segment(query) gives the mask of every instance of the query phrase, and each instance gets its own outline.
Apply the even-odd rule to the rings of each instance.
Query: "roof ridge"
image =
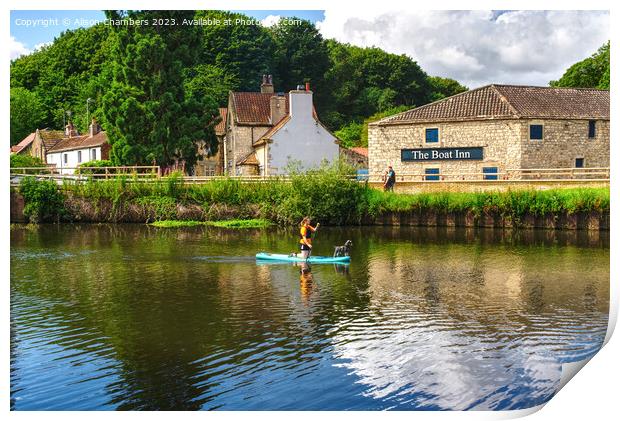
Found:
[[[584,87],[570,87],[548,86],[525,85],[509,84],[497,83],[493,83],[492,86],[508,87],[523,88],[549,89],[568,90],[576,90],[597,91],[606,92],[610,89],[603,89]]]
[[[378,121],[371,123],[372,124],[379,124],[385,122],[387,122],[396,117],[415,110],[415,111],[427,108],[433,105],[439,104],[460,96],[467,94],[487,88],[493,87],[493,84],[489,84],[480,87],[469,90],[450,96],[443,98],[421,106],[412,108],[408,110],[386,117]]]
[[[509,108],[517,118],[521,118],[522,116],[520,112],[517,109],[505,95],[501,93],[501,91],[496,87],[499,85],[493,84],[490,85],[496,94],[500,96],[500,99],[504,101],[507,105]]]

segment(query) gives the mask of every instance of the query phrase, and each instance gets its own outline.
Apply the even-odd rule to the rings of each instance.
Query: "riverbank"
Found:
[[[361,184],[334,171],[324,170],[318,174],[294,176],[290,182],[273,180],[265,182],[245,183],[230,179],[217,180],[201,185],[185,184],[173,177],[150,183],[136,183],[124,178],[58,186],[51,182],[26,179],[19,188],[11,192],[11,221],[16,222],[22,214],[22,220],[81,222],[128,222],[149,223],[168,220],[185,221],[223,221],[235,219],[264,219],[280,225],[294,225],[305,215],[310,215],[324,225],[386,225],[518,227],[564,229],[609,229],[610,192],[608,188],[578,188],[535,191],[526,189],[501,192],[480,192],[470,193],[448,192],[409,194],[386,193]]]

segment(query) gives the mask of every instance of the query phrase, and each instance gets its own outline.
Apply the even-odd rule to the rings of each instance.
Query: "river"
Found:
[[[257,251],[290,252],[296,248],[296,232],[282,228],[237,231],[210,227],[169,229],[138,225],[68,225],[12,226],[10,259],[11,333],[11,410],[345,410],[412,410],[521,409],[542,403],[552,398],[561,376],[561,364],[593,356],[602,345],[608,320],[610,265],[608,232],[390,227],[320,228],[315,241],[315,254],[332,254],[334,245],[353,240],[351,265],[258,264],[253,256]]]

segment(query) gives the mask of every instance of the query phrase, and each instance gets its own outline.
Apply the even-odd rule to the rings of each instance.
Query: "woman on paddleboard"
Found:
[[[312,233],[315,232],[318,228],[321,223],[317,223],[315,227],[310,226],[311,220],[309,217],[305,217],[301,223],[300,233],[301,237],[300,241],[300,246],[302,258],[307,259],[310,257],[312,246],[312,239],[311,241]]]

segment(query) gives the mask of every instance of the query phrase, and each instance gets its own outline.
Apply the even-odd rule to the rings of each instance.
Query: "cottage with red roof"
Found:
[[[262,77],[261,92],[230,92],[223,150],[224,172],[233,175],[270,175],[283,174],[290,159],[300,161],[305,169],[317,166],[324,160],[331,161],[338,159],[339,149],[337,138],[320,122],[313,106],[312,93],[308,84],[288,93],[275,93],[271,75]]]
[[[64,136],[59,140],[50,148],[46,151],[46,161],[48,164],[55,165],[61,174],[73,174],[76,167],[85,162],[89,161],[109,159],[109,155],[110,145],[105,131],[102,131],[101,127],[93,117],[92,122],[89,126],[89,133],[85,135],[79,135],[71,122],[66,126]]]
[[[546,169],[610,167],[610,96],[608,90],[500,85],[490,85],[462,93],[369,124],[368,156],[371,179],[378,180],[390,164],[397,174],[421,174],[424,180],[437,180],[453,178],[462,174],[480,174],[480,180],[496,180],[508,169]]]

